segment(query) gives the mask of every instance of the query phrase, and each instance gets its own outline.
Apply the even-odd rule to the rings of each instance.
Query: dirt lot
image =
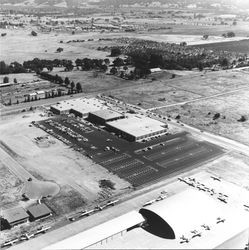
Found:
[[[18,115],[15,117],[3,120],[0,128],[2,141],[10,147],[17,155],[21,155],[22,157],[18,159],[19,163],[38,179],[50,181],[57,183],[61,187],[62,193],[66,185],[67,187],[82,196],[83,199],[90,204],[93,201],[97,199],[99,194],[102,190],[99,186],[99,180],[104,179],[109,179],[115,183],[115,190],[112,191],[113,195],[120,193],[121,189],[130,185],[125,181],[124,181],[110,173],[105,169],[82,156],[81,154],[74,151],[61,142],[55,139],[49,145],[49,147],[41,147],[34,142],[34,138],[40,136],[46,136],[45,132],[35,127],[29,127],[29,123],[33,120],[43,119],[41,118],[38,112],[31,115]],[[60,192],[58,195],[62,195]]]

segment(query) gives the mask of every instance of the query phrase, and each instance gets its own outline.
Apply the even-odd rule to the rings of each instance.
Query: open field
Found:
[[[101,38],[116,38],[125,37],[147,39],[162,42],[180,43],[180,42],[185,41],[190,45],[229,41],[236,41],[246,39],[247,32],[249,33],[248,25],[232,27],[228,26],[214,26],[216,27],[208,26],[208,27],[189,25],[173,25],[171,30],[147,31],[130,33],[128,32],[108,32],[104,33],[96,32],[83,32],[73,35],[70,33],[58,33],[54,32],[48,33],[42,33],[38,31],[38,36],[34,37],[30,35],[32,29],[30,28],[14,30],[6,30],[0,29],[0,32],[7,32],[7,36],[0,39],[0,46],[2,50],[1,59],[8,63],[16,61],[21,63],[26,60],[32,60],[33,58],[48,59],[62,59],[75,60],[78,58],[90,57],[91,58],[106,58],[110,53],[96,50],[97,47],[102,47],[117,44],[109,41],[97,41]],[[224,38],[220,36],[223,32],[233,30],[237,36],[233,38]],[[67,43],[68,40],[83,40],[94,39],[94,41],[88,42],[90,41],[75,43]],[[203,33],[210,35],[209,39],[206,40],[202,40]],[[56,53],[56,49],[60,47],[64,50],[60,53]]]
[[[247,88],[248,86],[247,82],[249,78],[249,74],[238,71],[228,70],[230,71],[208,72],[201,72],[172,79],[160,79],[144,84],[137,86],[133,86],[129,88],[126,88],[126,91],[120,90],[115,90],[108,92],[112,95],[123,100],[134,104],[141,103],[141,106],[145,108],[151,108],[165,106],[185,102],[192,101],[199,98],[211,97],[213,95],[225,94],[227,92],[236,91],[240,88]]]
[[[206,130],[216,134],[218,134],[243,143],[249,145],[249,137],[248,139],[249,127],[248,118],[249,114],[248,110],[249,102],[248,96],[249,90],[242,90],[235,93],[213,98],[186,104],[179,106],[164,108],[158,110],[159,113],[169,115],[173,117],[179,115],[182,122],[192,125],[201,129],[202,130]],[[217,113],[220,113],[220,118],[213,120],[213,116]],[[243,122],[238,121],[243,114],[247,120]]]
[[[70,81],[74,81],[75,83],[80,82],[82,87],[83,92],[88,93],[107,90],[112,89],[123,86],[129,86],[134,84],[134,81],[126,80],[110,75],[106,75],[105,73],[93,71],[72,71],[70,72],[56,72],[53,74],[57,74],[64,79],[65,77],[69,77]]]
[[[44,33],[38,33],[38,37],[34,37],[30,35],[32,29],[25,29],[23,30],[7,30],[7,36],[0,39],[1,54],[1,60],[3,60],[7,63],[10,63],[16,61],[21,63],[26,60],[32,60],[33,58],[48,59],[63,59],[74,60],[78,58],[90,57],[93,58],[105,58],[108,53],[100,51],[87,49],[88,48],[80,49],[70,44],[60,43],[60,41],[65,41],[73,39],[87,39],[91,38],[95,34],[87,33],[83,33],[80,35],[73,35],[66,33],[59,33],[61,34],[53,33],[46,34]],[[60,53],[55,53],[58,47],[64,48],[64,51]],[[0,30],[0,32],[6,32],[6,30]]]
[[[242,40],[240,41],[231,41],[216,43],[197,45],[194,47],[199,47],[207,49],[218,50],[225,50],[225,51],[241,53],[249,54],[249,40]]]

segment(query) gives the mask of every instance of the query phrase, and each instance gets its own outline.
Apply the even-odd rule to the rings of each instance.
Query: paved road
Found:
[[[27,181],[28,178],[36,179],[15,160],[7,153],[1,148],[0,149],[0,160],[5,166],[9,168],[9,170],[13,173],[19,178],[23,181]]]

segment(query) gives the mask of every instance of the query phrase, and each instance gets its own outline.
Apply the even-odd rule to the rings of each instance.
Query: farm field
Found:
[[[158,113],[166,115],[171,115],[173,118],[180,114],[180,120],[185,123],[213,133],[218,134],[243,143],[249,145],[249,140],[248,136],[249,132],[249,123],[248,118],[249,114],[248,110],[249,102],[248,96],[249,94],[249,90],[247,89],[234,93],[221,96],[198,101],[191,103],[189,103],[179,106],[164,108],[157,110]],[[237,121],[243,116],[245,116],[246,121],[242,122]],[[214,120],[213,118],[216,113],[220,114],[219,118]]]
[[[197,45],[193,46],[195,47],[199,47],[207,49],[218,50],[223,50],[231,52],[243,53],[248,54],[249,52],[249,40],[243,40],[239,41],[231,41],[216,43],[207,44]]]

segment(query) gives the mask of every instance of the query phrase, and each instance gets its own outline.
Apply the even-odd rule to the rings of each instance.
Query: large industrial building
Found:
[[[122,113],[109,109],[102,110],[104,109],[93,112],[90,112],[88,116],[89,121],[90,121],[97,124],[104,125],[108,122],[114,121],[125,117],[124,116]]]
[[[158,135],[164,134],[168,131],[167,126],[168,125],[159,121],[145,116],[139,115],[129,115],[127,118],[123,119],[119,119],[111,122],[107,122],[106,125],[108,129],[112,131],[126,139],[130,141],[137,141],[150,137]]]
[[[219,201],[206,193],[189,188],[183,191],[139,210],[139,212],[133,211],[68,238],[48,246],[43,250],[68,249],[146,249],[212,249],[216,248],[223,249],[243,249],[248,242],[249,232],[249,214],[241,209],[235,208]]]
[[[51,108],[50,108],[52,112],[59,115],[72,113],[80,117],[87,117],[89,113],[90,112],[94,112],[100,110],[104,110],[108,108],[105,104],[105,102],[99,99],[95,98],[78,98],[76,99],[62,101],[56,104],[51,106]]]

